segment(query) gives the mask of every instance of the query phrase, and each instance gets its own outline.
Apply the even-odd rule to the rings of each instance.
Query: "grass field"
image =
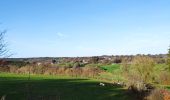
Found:
[[[77,78],[68,77],[64,76],[53,76],[35,75],[31,75],[31,79],[32,80],[28,81],[28,75],[9,74],[7,73],[0,73],[0,96],[5,95],[7,96],[6,100],[26,100],[27,97],[34,97],[30,100],[40,100],[40,98],[45,98],[42,100],[132,100],[125,94],[127,90],[117,87],[116,87],[109,85],[103,86],[99,86],[100,81],[91,79]]]
[[[118,64],[111,64],[113,65],[109,65],[101,66],[102,69],[107,71],[111,73],[115,72],[119,70],[120,70],[120,65]]]
[[[119,64],[114,64],[110,65],[107,65],[99,67],[107,72],[101,73],[100,77],[103,77],[101,78],[106,79],[112,81],[123,81],[123,78],[121,74],[122,73],[121,69],[121,65]]]

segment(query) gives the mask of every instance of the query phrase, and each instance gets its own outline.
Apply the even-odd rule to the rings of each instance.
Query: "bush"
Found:
[[[25,67],[22,67],[18,69],[18,73],[27,74],[29,74],[30,70],[28,66],[23,66]]]
[[[57,73],[58,67],[50,67],[46,69],[44,73],[46,75],[56,75]]]
[[[127,78],[129,73],[130,64],[128,64],[128,59],[123,59],[122,62],[121,66],[122,74],[125,78]]]
[[[163,100],[170,100],[170,92],[167,90],[164,89],[159,92],[161,92],[163,96]]]
[[[150,94],[150,95],[145,98],[148,100],[164,100],[163,95],[160,90],[161,89],[154,89]]]
[[[118,58],[115,58],[113,62],[113,63],[117,63],[117,64],[122,62],[122,59]]]
[[[134,58],[132,62],[132,66],[130,68],[131,73],[130,71],[131,74],[132,72],[131,78],[136,77],[137,79],[137,81],[141,81],[145,83],[149,83],[154,81],[155,80],[154,73],[155,62],[154,61],[152,58],[145,56],[138,56]]]
[[[101,71],[100,68],[96,67],[83,67],[82,70],[82,74],[81,72],[82,76],[89,77],[93,77],[98,76]]]
[[[18,73],[27,74],[38,74],[53,75],[65,75],[77,77],[94,77],[98,76],[101,71],[100,68],[96,67],[78,67],[74,68],[64,67],[55,67],[41,66],[43,65],[39,66],[34,66],[36,65],[32,66],[28,66],[20,67],[21,68],[14,66],[7,67],[7,70],[6,67],[2,67],[6,69],[1,70],[1,71],[6,72]]]
[[[0,66],[0,72],[9,72],[10,70],[11,69],[7,66]]]
[[[10,73],[18,73],[18,71],[19,67],[15,66],[10,66],[9,69]]]
[[[77,68],[81,66],[79,62],[76,62],[73,66],[73,68]]]
[[[161,84],[166,85],[170,85],[170,73],[166,71],[164,71],[160,73],[159,78]]]
[[[142,100],[147,94],[149,92],[153,89],[155,88],[151,85],[147,85],[155,80],[154,77],[155,79],[153,72],[154,74],[154,71],[155,63],[153,59],[147,56],[136,56],[132,61],[132,63],[130,67],[128,68],[127,69],[128,65],[126,63],[121,65],[124,65],[123,70],[123,71],[127,73],[127,76],[126,76],[128,80],[127,81],[127,86],[129,91],[133,94],[140,100]]]
[[[90,63],[97,64],[99,61],[99,57],[91,57],[90,59]]]

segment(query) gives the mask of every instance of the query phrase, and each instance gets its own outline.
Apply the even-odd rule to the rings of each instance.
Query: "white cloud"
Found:
[[[62,38],[66,37],[66,35],[60,32],[58,32],[57,35],[58,37]]]

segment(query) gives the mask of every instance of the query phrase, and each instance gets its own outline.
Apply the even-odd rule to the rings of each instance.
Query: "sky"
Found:
[[[147,54],[165,54],[170,44],[170,0],[0,0],[0,30],[7,30],[7,33],[5,35],[5,39],[8,45],[8,48],[13,55],[12,57],[66,57],[89,56],[112,55],[124,55]]]

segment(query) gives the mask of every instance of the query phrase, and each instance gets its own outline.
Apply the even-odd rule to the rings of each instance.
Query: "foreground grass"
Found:
[[[42,100],[41,97],[44,100],[132,100],[125,94],[127,90],[118,87],[114,87],[110,85],[103,86],[99,86],[99,81],[91,79],[78,78],[74,78],[65,76],[53,76],[35,75],[31,75],[31,79],[32,80],[28,81],[28,75],[11,74],[7,73],[0,73],[0,97],[3,95],[7,95],[7,100],[26,100],[27,97],[34,97],[30,100]]]

